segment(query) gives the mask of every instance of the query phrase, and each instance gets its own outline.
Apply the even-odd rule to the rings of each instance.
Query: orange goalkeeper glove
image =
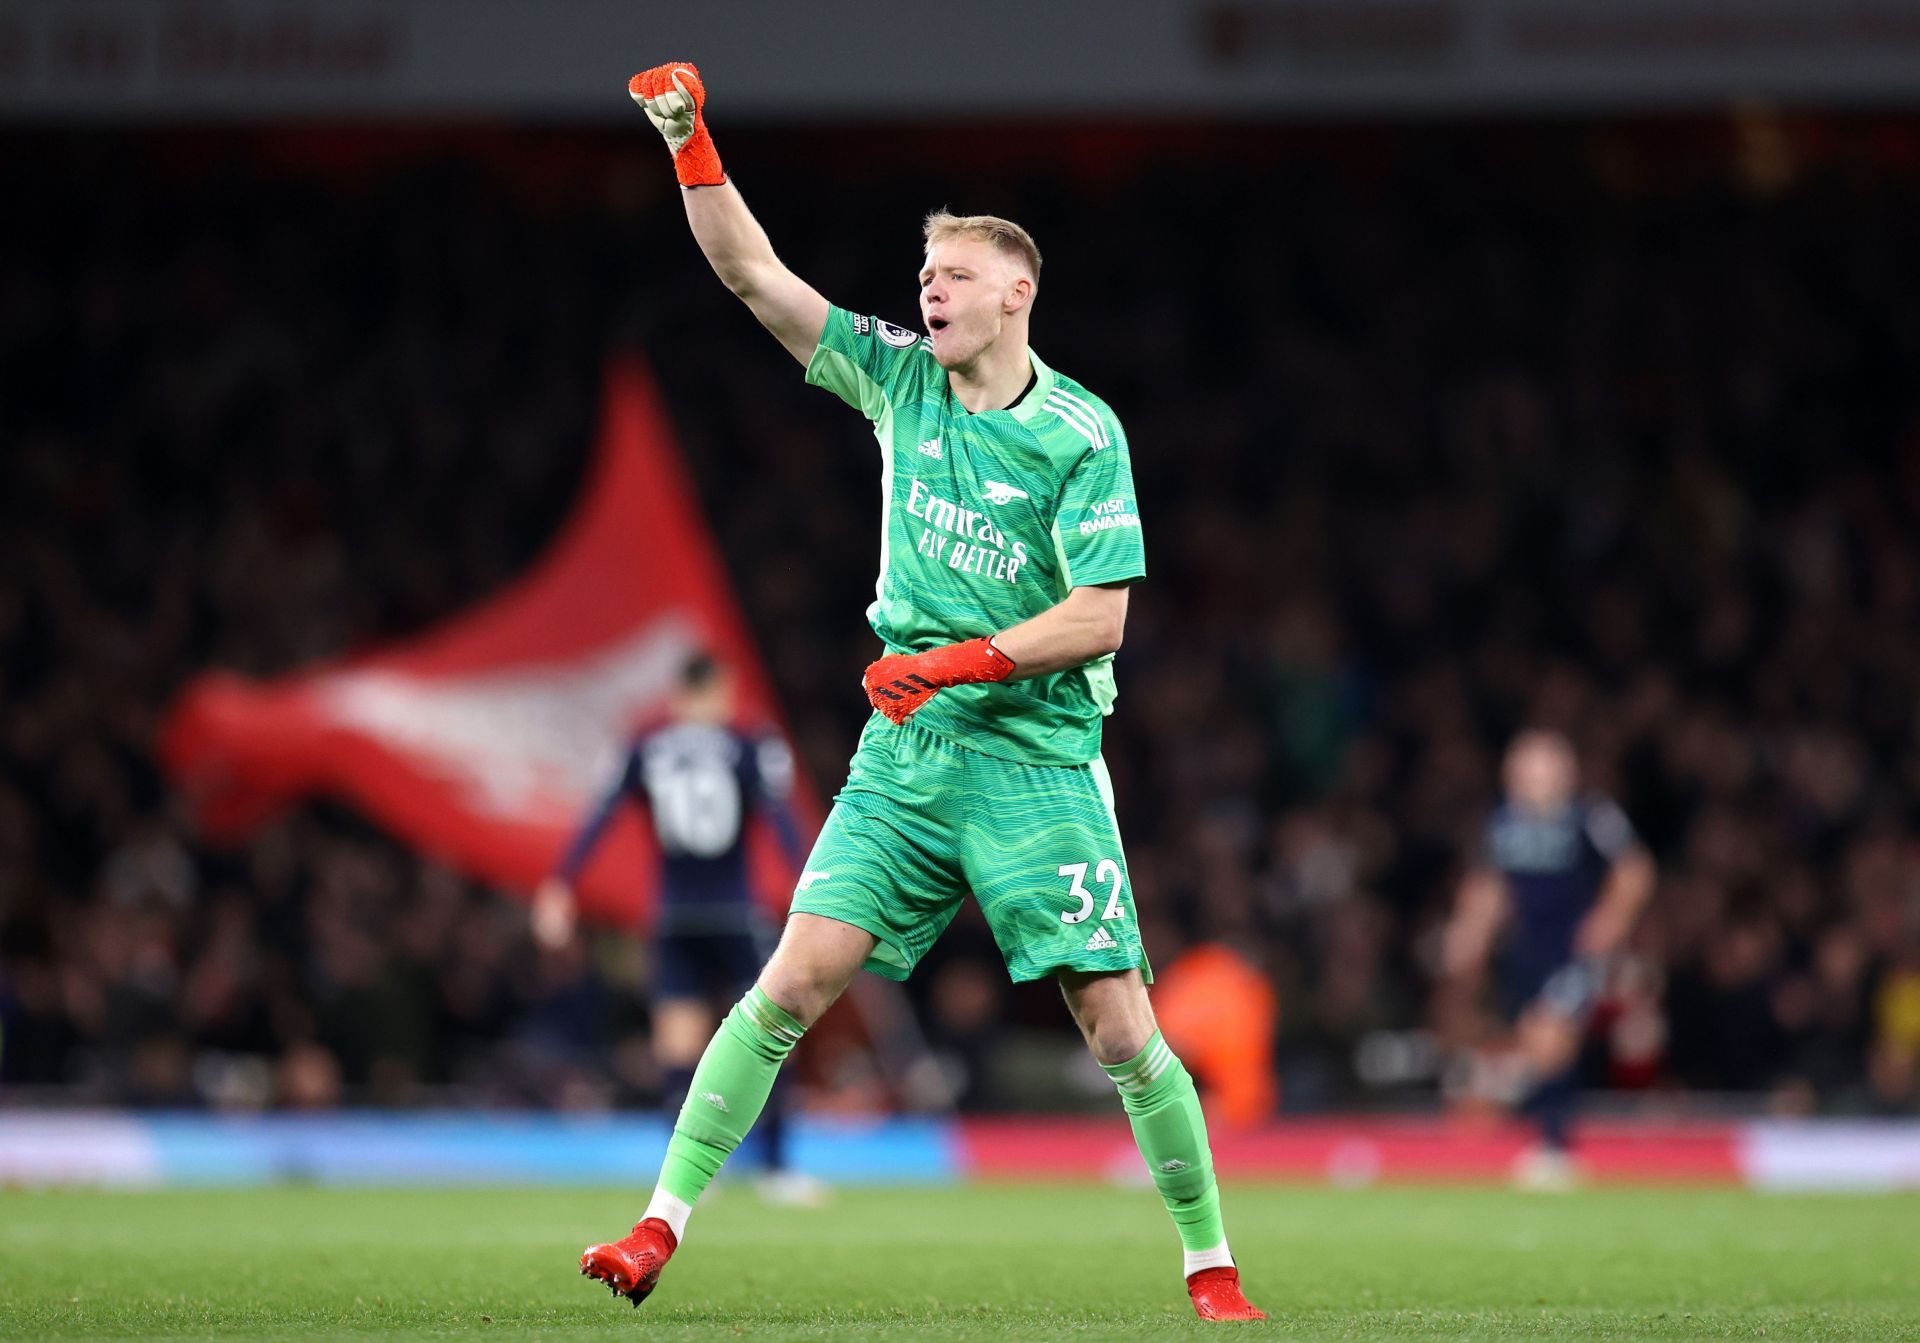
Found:
[[[1015,663],[984,637],[912,654],[888,655],[868,665],[862,681],[871,706],[896,724],[901,724],[943,688],[955,685],[1004,681],[1015,671]]]
[[[707,95],[696,67],[689,62],[675,62],[654,67],[633,76],[627,90],[666,140],[674,159],[677,178],[683,187],[724,184],[726,177],[702,114]]]

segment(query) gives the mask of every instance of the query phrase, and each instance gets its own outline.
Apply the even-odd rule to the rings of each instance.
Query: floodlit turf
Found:
[[[826,1211],[768,1211],[743,1187],[726,1187],[696,1214],[691,1240],[639,1312],[575,1274],[581,1246],[625,1231],[642,1196],[626,1191],[341,1191],[303,1188],[213,1193],[0,1192],[0,1337],[491,1337],[699,1339],[1138,1339],[1252,1328],[1290,1339],[1427,1338],[1617,1338],[1920,1339],[1920,1201],[1912,1197],[1782,1197],[1726,1191],[1612,1191],[1553,1197],[1490,1190],[1233,1187],[1228,1192],[1229,1227],[1253,1298],[1276,1317],[1268,1326],[1199,1326],[1178,1282],[1177,1243],[1152,1192],[1064,1185],[842,1193]]]

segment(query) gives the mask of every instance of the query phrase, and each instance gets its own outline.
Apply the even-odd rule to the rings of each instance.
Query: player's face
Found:
[[[1556,733],[1532,732],[1517,739],[1509,750],[1504,771],[1507,792],[1513,802],[1532,810],[1551,811],[1563,806],[1572,796],[1576,785],[1577,768],[1571,745]]]
[[[945,369],[971,365],[1000,335],[1007,317],[1025,306],[1032,287],[1018,267],[993,245],[977,238],[950,238],[930,248],[920,274],[920,308],[924,326],[930,336],[936,361]]]
[[[702,686],[681,688],[676,697],[675,705],[676,717],[685,720],[704,722],[723,722],[731,717],[733,710],[733,688],[730,676],[723,671],[716,674]]]

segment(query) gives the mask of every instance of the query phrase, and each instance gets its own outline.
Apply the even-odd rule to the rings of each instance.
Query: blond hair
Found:
[[[927,248],[957,237],[973,238],[989,243],[1001,252],[1020,261],[1036,284],[1041,266],[1041,255],[1031,235],[1019,225],[1003,218],[988,215],[956,216],[942,208],[929,214],[924,223],[924,235]]]

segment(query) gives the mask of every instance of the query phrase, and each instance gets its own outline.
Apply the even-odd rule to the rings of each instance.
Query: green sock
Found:
[[[1138,1146],[1180,1236],[1189,1264],[1211,1265],[1212,1259],[1201,1252],[1217,1251],[1224,1257],[1226,1240],[1206,1127],[1196,1090],[1188,1072],[1157,1031],[1139,1055],[1121,1064],[1101,1066],[1118,1085]]]
[[[658,1182],[659,1189],[689,1208],[699,1197],[732,1152],[739,1146],[765,1105],[780,1067],[806,1029],[755,986],[731,1010],[701,1056],[673,1131]]]

